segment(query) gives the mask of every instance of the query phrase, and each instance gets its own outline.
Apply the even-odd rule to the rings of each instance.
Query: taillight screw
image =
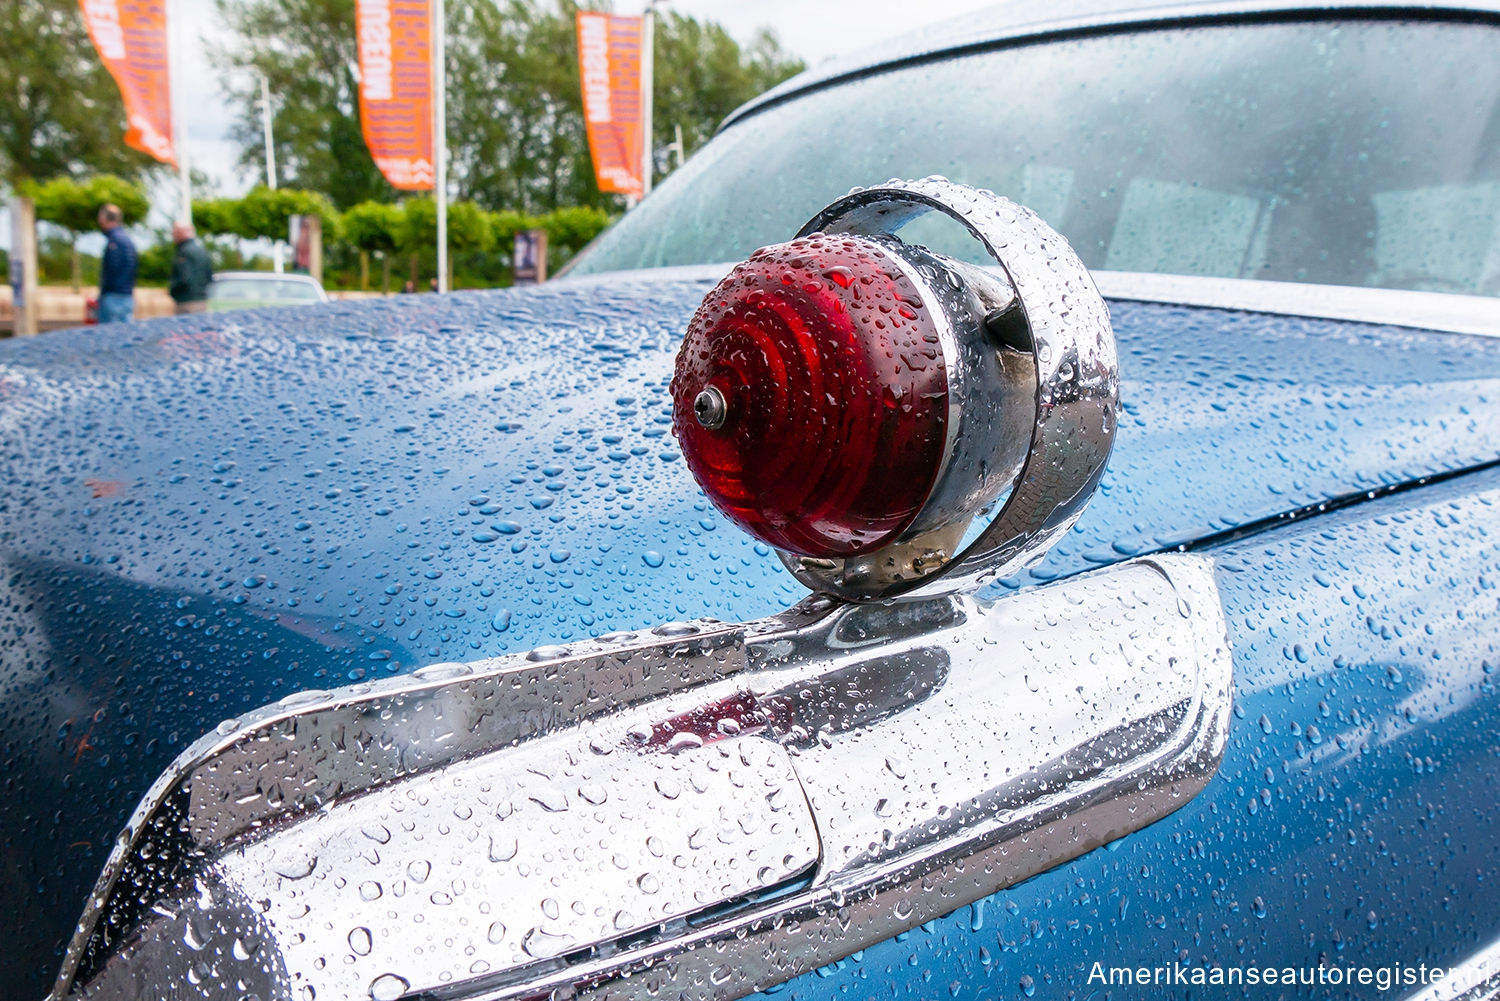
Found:
[[[721,392],[713,386],[708,386],[695,397],[693,408],[696,419],[703,428],[716,431],[724,425],[727,415],[727,403]]]

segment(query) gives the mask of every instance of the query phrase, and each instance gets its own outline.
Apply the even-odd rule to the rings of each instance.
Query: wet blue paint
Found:
[[[666,388],[679,335],[708,282],[628,276],[530,290],[419,297],[179,319],[0,343],[0,758],[0,907],[28,918],[0,940],[0,967],[18,970],[21,995],[40,996],[115,833],[152,778],[190,741],[223,718],[292,693],[683,617],[749,618],[782,609],[803,595],[767,550],[730,528],[689,481],[670,430]],[[1117,449],[1092,508],[1049,558],[1014,587],[1101,565],[1327,499],[1493,459],[1500,436],[1500,343],[1325,321],[1115,302],[1125,402]],[[1184,895],[1171,913],[1184,919],[1204,911],[1205,887]],[[1004,907],[990,906],[987,936],[1007,926]],[[1038,994],[1052,992],[1051,971],[1030,970]],[[1136,890],[1133,916],[1151,913]]]

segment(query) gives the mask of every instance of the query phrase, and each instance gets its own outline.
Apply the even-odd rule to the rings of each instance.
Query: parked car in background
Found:
[[[1011,5],[798,76],[731,115],[718,136],[582,254],[564,279],[528,289],[372,301],[133,326],[103,344],[77,332],[0,344],[0,908],[13,919],[0,942],[13,996],[278,998],[861,997],[1495,997],[1500,940],[1496,667],[1500,667],[1500,9],[1491,4],[1235,3],[1146,10],[1080,2],[1027,15]]]
[[[250,271],[217,272],[209,284],[207,295],[208,307],[210,312],[289,305],[304,305],[327,302],[328,296],[319,282],[308,275]]]

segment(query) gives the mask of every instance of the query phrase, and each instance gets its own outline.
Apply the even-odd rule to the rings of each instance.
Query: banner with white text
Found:
[[[166,15],[166,0],[78,0],[86,28],[100,58],[120,89],[126,112],[127,126],[124,143],[166,164],[177,166],[173,137]]]
[[[643,18],[581,12],[577,14],[578,47],[586,130],[599,189],[639,198],[643,195],[642,156],[644,148],[641,73]]]
[[[364,138],[376,165],[394,187],[404,190],[433,190],[434,184],[431,0],[356,0],[356,21],[359,75],[359,103]]]

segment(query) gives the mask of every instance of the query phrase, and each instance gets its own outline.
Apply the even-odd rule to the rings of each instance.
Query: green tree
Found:
[[[141,248],[138,258],[138,281],[165,284],[169,281],[171,268],[176,252],[176,248],[168,233],[157,233],[155,242]]]
[[[372,201],[366,201],[351,207],[343,214],[342,225],[343,236],[361,255],[360,289],[364,290],[368,284],[368,259],[371,254],[380,255],[382,262],[382,292],[390,293],[391,256],[403,243],[404,213],[399,206]]]
[[[491,213],[489,224],[495,251],[503,257],[509,257],[515,234],[524,230],[540,228],[547,232],[549,269],[554,269],[565,263],[579,250],[607,227],[612,220],[609,214],[601,208],[587,206],[574,206],[562,208],[537,216],[507,210]]]
[[[435,252],[437,237],[437,215],[435,201],[430,197],[423,196],[408,199],[404,204],[399,249],[409,255],[412,281],[416,280],[418,261],[430,251]],[[473,203],[458,201],[448,205],[448,240],[451,267],[452,254],[486,250],[491,244],[490,222],[487,215]]]
[[[456,253],[480,252],[490,248],[492,240],[488,215],[473,202],[459,201],[448,204],[447,223],[447,236],[450,249]]]
[[[570,257],[603,231],[612,220],[608,213],[598,208],[580,206],[557,209],[538,220],[548,234],[549,247],[566,250]]]
[[[276,240],[287,240],[291,217],[298,215],[316,215],[321,219],[324,241],[333,241],[339,238],[340,216],[327,197],[320,192],[290,188],[271,189],[259,184],[246,193],[239,201],[234,214],[238,235],[251,240],[258,237]]]
[[[149,211],[150,203],[142,185],[111,174],[102,174],[80,181],[64,176],[55,178],[43,184],[22,184],[22,191],[34,200],[37,219],[51,223],[66,231],[71,249],[71,279],[74,292],[80,291],[82,279],[81,263],[76,243],[82,235],[96,228],[99,209],[106,204],[115,204],[121,209],[126,225],[133,225],[143,220]]]
[[[195,226],[201,236],[213,235],[250,240],[263,239],[279,242],[288,240],[290,219],[297,215],[316,215],[321,219],[325,247],[338,241],[342,234],[342,219],[322,193],[293,189],[271,189],[258,185],[240,198],[218,198],[194,199],[193,206]],[[237,239],[215,245],[205,239],[205,244],[216,257],[216,269],[226,266],[236,268],[244,266],[244,258]]]
[[[386,252],[396,250],[402,243],[403,212],[399,206],[371,201],[353,206],[344,213],[342,225],[345,239],[357,249],[367,252]]]
[[[273,121],[276,159],[280,176],[297,187],[324,192],[339,209],[368,200],[390,201],[396,194],[372,163],[360,126],[356,78],[357,54],[353,0],[216,0],[219,10],[236,36],[233,42],[210,53],[223,69],[239,71],[229,76],[231,97],[239,110],[232,134],[242,147],[241,163],[265,173],[259,75],[265,74],[273,99]]]
[[[576,46],[575,5],[565,0],[557,7],[518,0],[459,0],[449,8],[450,38],[448,60],[452,166],[451,175],[460,195],[493,209],[505,207],[528,212],[544,211],[563,204],[610,204],[614,199],[599,192],[594,184],[583,121]]]
[[[153,167],[154,160],[123,145],[125,114],[117,88],[99,60],[86,33],[76,0],[8,0],[0,5],[0,36],[7,40],[0,64],[0,176],[11,185],[63,175],[77,176],[89,171],[103,171],[137,179]]]
[[[617,199],[597,191],[586,140],[579,83],[574,0],[449,0],[447,61],[450,174],[456,196],[485,208],[537,213],[564,206],[615,206]],[[234,134],[242,146],[242,163],[264,169],[257,72],[265,73],[272,87],[278,164],[297,186],[324,191],[341,210],[367,200],[392,201],[399,194],[380,178],[362,138],[355,81],[354,0],[216,0],[238,38],[216,55],[221,64],[245,81],[231,94],[240,108]],[[666,144],[679,123],[690,148],[702,143],[730,110],[800,69],[767,32],[743,49],[718,25],[668,12],[657,19],[656,145]]]
[[[232,198],[193,199],[192,206],[193,216],[196,229],[202,234],[239,235],[239,224],[237,215],[240,199]]]
[[[321,218],[325,242],[339,239],[341,218],[326,197],[318,192],[289,188],[271,189],[262,185],[253,188],[240,198],[218,198],[194,200],[193,209],[196,228],[205,233],[237,236],[246,239],[287,240],[291,216],[316,215]]]
[[[524,0],[458,0],[450,6],[449,80],[453,178],[462,196],[493,208],[508,207],[528,213],[573,205],[607,206],[616,202],[597,190],[584,126],[577,54],[576,3],[564,0],[554,7]],[[763,30],[746,50],[719,25],[667,11],[655,20],[654,147],[671,142],[675,125],[682,125],[686,147],[697,148],[732,109],[804,68],[783,50],[772,33]]]
[[[448,285],[450,289],[454,287],[454,275],[456,260],[462,255],[479,255],[491,249],[493,241],[489,214],[469,200],[450,203],[448,207],[447,230],[449,253],[447,257]]]
[[[654,146],[659,148],[673,141],[675,125],[682,128],[685,152],[692,152],[707,141],[727,115],[742,104],[802,70],[805,64],[783,50],[773,32],[763,28],[746,48],[741,46],[717,23],[701,21],[669,10],[656,16],[653,97]]]

